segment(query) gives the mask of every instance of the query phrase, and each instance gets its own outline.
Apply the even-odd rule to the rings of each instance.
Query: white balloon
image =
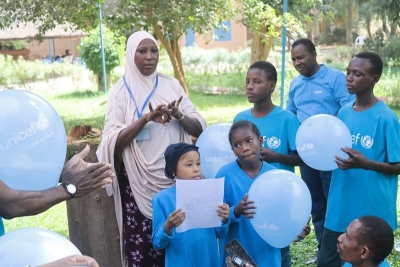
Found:
[[[352,147],[352,140],[350,132],[347,126],[338,118],[334,116],[325,114],[320,114],[309,117],[301,124],[296,134],[296,148],[299,155],[307,165],[315,169],[323,171],[329,171],[339,168],[335,162],[335,156],[338,156],[347,160],[348,155],[341,150],[343,147]]]
[[[9,267],[23,267],[29,265],[36,266],[52,262],[65,257],[75,255],[81,255],[80,251],[76,248],[74,244],[64,237],[58,234],[48,230],[37,228],[26,228],[17,230],[7,233],[0,238],[0,266]]]

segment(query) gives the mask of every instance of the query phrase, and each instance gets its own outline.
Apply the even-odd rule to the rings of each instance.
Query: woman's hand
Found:
[[[171,102],[167,105],[167,108],[171,110],[170,115],[176,119],[176,120],[180,120],[183,115],[179,110],[179,106],[183,98],[183,96],[180,96],[180,98]]]
[[[218,216],[222,218],[222,222],[225,223],[226,223],[229,217],[229,205],[225,203],[221,204],[223,205],[218,205],[219,209],[217,210]]]
[[[153,108],[150,101],[149,105],[149,108],[150,112],[146,114],[146,120],[147,122],[152,121],[156,123],[160,123],[164,125],[171,121],[170,115],[171,111],[165,104],[158,105],[155,110]]]
[[[171,235],[172,231],[172,229],[182,224],[186,217],[186,213],[181,209],[177,209],[168,216],[167,220],[164,224],[164,228],[167,234],[170,235]]]
[[[254,201],[248,201],[248,194],[246,193],[243,199],[235,206],[234,211],[235,217],[238,217],[243,214],[247,218],[251,219],[256,212],[255,211],[256,206],[252,205],[250,205],[254,203]]]

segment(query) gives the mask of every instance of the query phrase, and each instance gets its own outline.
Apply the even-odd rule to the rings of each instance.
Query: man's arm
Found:
[[[355,95],[353,95],[349,94],[346,85],[346,77],[343,73],[339,73],[341,74],[334,80],[333,89],[333,94],[336,101],[339,105],[341,107],[350,102],[354,101],[355,99]]]
[[[9,219],[22,216],[34,215],[38,214],[63,201],[72,198],[66,189],[61,185],[42,191],[19,191],[13,190],[0,180],[0,216]],[[103,187],[105,184],[110,183],[114,175],[111,171],[111,165],[104,163],[88,163],[82,160],[88,155],[90,149],[87,145],[85,149],[71,158],[64,167],[61,174],[61,181],[66,183],[75,185],[77,190],[75,196],[78,198],[87,194],[98,188]]]
[[[286,110],[288,110],[297,115],[297,108],[294,102],[294,95],[293,84],[293,80],[290,85],[289,90],[288,96],[286,104]]]
[[[35,215],[40,213],[65,200],[70,199],[70,195],[69,194],[62,185],[49,189],[42,191],[18,191],[10,189],[7,185],[0,180],[0,216],[6,219],[10,219],[22,216]]]

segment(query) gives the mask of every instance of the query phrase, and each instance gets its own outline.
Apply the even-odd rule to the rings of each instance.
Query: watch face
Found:
[[[73,184],[69,184],[67,187],[67,191],[72,194],[75,194],[76,192],[76,188]]]

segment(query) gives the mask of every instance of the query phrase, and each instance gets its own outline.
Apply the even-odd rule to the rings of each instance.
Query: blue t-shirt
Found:
[[[312,116],[318,114],[325,114],[336,115],[340,108],[341,107],[355,99],[354,95],[349,94],[345,84],[346,83],[344,74],[338,70],[321,65],[321,68],[311,77],[300,75],[293,79],[290,85],[286,109],[296,114],[297,114],[300,123]]]
[[[384,174],[374,171],[362,169],[353,169],[345,170],[337,169],[333,171],[328,199],[325,227],[333,231],[340,232],[345,232],[347,226],[355,219],[364,215],[372,215],[380,217],[389,223],[393,230],[397,228],[397,220],[396,203],[397,197],[398,175],[392,175]],[[380,101],[367,110],[360,112],[353,111],[353,103],[346,104],[339,112],[338,116],[349,128],[352,138],[352,148],[358,151],[368,158],[378,162],[384,162],[395,163],[400,162],[400,127],[399,122],[395,114],[381,101]]]
[[[174,227],[170,236],[166,233],[163,226],[169,215],[176,210],[176,186],[171,186],[170,188],[162,190],[153,197],[152,202],[153,211],[152,230],[152,243],[155,248],[160,249],[165,249],[165,267],[188,266],[198,267],[209,266],[219,266],[219,255],[218,251],[217,238],[221,238],[225,236],[228,231],[229,224],[229,220],[220,227],[212,228],[192,229],[181,233],[177,233]]]
[[[278,106],[274,106],[276,107],[266,116],[262,118],[257,118],[252,115],[252,109],[245,110],[236,115],[233,121],[234,123],[241,120],[245,120],[250,121],[256,125],[260,132],[260,133],[264,140],[264,147],[271,149],[278,153],[287,155],[292,153],[296,150],[295,137],[300,124],[297,117],[292,112],[285,110]],[[294,172],[294,166],[290,166],[277,162],[270,163],[277,168]]]
[[[239,241],[255,262],[260,267],[281,267],[281,257],[280,250],[271,246],[258,235],[251,224],[250,220],[243,216],[236,218],[233,211],[234,210],[234,206],[238,204],[249,190],[253,182],[262,174],[276,168],[264,161],[262,167],[258,175],[254,178],[249,177],[239,166],[237,162],[231,162],[220,169],[216,175],[217,178],[225,177],[224,186],[224,202],[230,206],[230,222],[228,234],[224,239],[219,239],[221,262],[222,266],[226,266],[225,260],[228,255],[223,247],[225,244],[235,238]]]
[[[378,266],[381,267],[390,267],[389,263],[385,260]],[[353,266],[349,263],[346,263],[342,266],[345,267],[351,267]]]
[[[4,235],[5,231],[3,221],[1,217],[0,218],[0,236]]]

